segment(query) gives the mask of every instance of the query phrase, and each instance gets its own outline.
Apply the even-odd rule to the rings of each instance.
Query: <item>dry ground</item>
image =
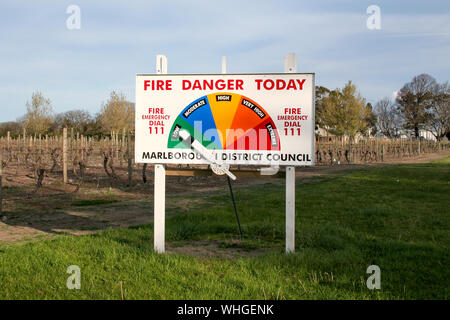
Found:
[[[126,227],[144,224],[152,221],[153,195],[152,172],[148,170],[149,180],[146,184],[142,183],[139,169],[135,173],[136,177],[131,187],[126,186],[125,168],[120,173],[125,181],[115,181],[115,187],[110,187],[110,182],[106,177],[97,179],[105,175],[99,167],[98,172],[90,170],[86,180],[77,191],[76,177],[71,177],[72,183],[65,185],[61,183],[61,173],[49,174],[44,181],[44,187],[35,192],[35,180],[29,171],[16,168],[6,168],[3,177],[3,215],[0,221],[0,246],[47,239],[63,234],[82,235],[110,228]],[[208,203],[208,195],[215,190],[227,191],[226,179],[222,177],[167,177],[167,214],[188,210]],[[344,165],[309,167],[297,169],[297,183],[306,183],[314,176],[343,174],[373,166],[379,166],[397,163],[423,163],[450,156],[450,150],[439,154],[426,154],[418,157],[392,160],[388,163],[361,165]],[[190,244],[183,244],[182,247],[173,246],[169,249],[174,252],[186,252],[201,256],[221,255],[225,256],[231,254],[229,250],[219,251],[214,243],[199,242]],[[234,186],[243,186],[251,184],[273,182],[282,184],[284,179],[257,178],[259,179],[243,178],[235,181]],[[240,251],[233,251],[235,256]],[[179,195],[186,196],[180,200]]]

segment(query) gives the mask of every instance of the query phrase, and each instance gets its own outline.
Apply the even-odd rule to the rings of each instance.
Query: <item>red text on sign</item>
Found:
[[[281,79],[274,80],[270,79],[255,79],[256,84],[257,86],[257,90],[263,90],[261,89],[270,90],[303,90],[303,86],[306,80],[307,79],[291,79],[288,81]]]

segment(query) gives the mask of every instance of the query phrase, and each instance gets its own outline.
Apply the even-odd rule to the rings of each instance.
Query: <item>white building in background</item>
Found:
[[[419,135],[421,139],[424,139],[430,141],[437,141],[436,137],[435,137],[431,131],[425,130],[421,129],[423,130],[419,130]],[[414,138],[414,131],[410,130],[403,130],[405,129],[398,131],[400,140],[401,139],[407,139]],[[376,135],[377,138],[387,138],[382,134],[378,132]]]
[[[337,141],[341,143],[349,143],[350,138],[346,135],[341,136],[337,136],[331,133],[326,129],[324,128],[319,127],[315,129],[315,136],[316,142],[335,142]],[[358,143],[361,139],[366,139],[362,134],[358,133],[357,133],[353,139],[352,143]]]
[[[432,132],[425,130],[420,130],[419,132],[419,136],[424,138],[424,139],[433,141],[437,141],[436,137],[434,136]]]
[[[349,142],[349,137],[345,135],[341,137],[338,137],[330,133],[325,129],[320,127],[315,130],[316,142],[330,142],[339,141],[347,143]],[[420,138],[430,141],[438,141],[431,131],[421,129],[419,133]],[[407,130],[403,129],[398,131],[400,139],[407,139],[414,138],[414,132],[411,130]],[[367,137],[365,137],[359,133],[354,137],[354,143],[358,143],[361,140],[367,139]],[[387,138],[382,134],[378,132],[373,136],[371,136],[369,131],[369,139],[374,138]]]

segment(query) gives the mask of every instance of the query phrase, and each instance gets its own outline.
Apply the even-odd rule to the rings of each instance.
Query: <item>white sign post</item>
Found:
[[[165,253],[165,187],[166,181],[165,164],[155,164],[154,169],[154,250],[159,253]],[[156,55],[156,74],[167,74],[168,66],[167,58],[163,55]]]
[[[295,54],[285,56],[285,73],[259,74],[227,74],[225,57],[222,61],[222,74],[167,75],[167,59],[163,56],[157,56],[157,74],[141,74],[136,76],[136,128],[135,159],[136,163],[155,163],[154,218],[154,247],[157,252],[165,252],[164,236],[165,222],[165,164],[208,164],[216,175],[226,174],[231,179],[236,179],[236,175],[230,171],[230,165],[250,165],[259,167],[261,175],[275,174],[280,166],[286,166],[286,252],[295,252],[295,166],[308,166],[314,164],[314,73],[297,73],[297,60]]]
[[[295,252],[295,166],[287,166],[286,169],[286,222],[286,243],[285,245],[286,249],[286,253],[291,253]],[[288,54],[284,57],[284,65],[286,73],[297,73],[297,59],[296,54],[292,53]]]

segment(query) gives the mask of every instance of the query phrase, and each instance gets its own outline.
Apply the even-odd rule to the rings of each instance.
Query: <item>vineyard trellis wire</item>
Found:
[[[123,130],[119,133],[112,131],[110,135],[101,137],[85,136],[70,130],[66,138],[66,148],[64,148],[64,135],[56,136],[28,136],[24,134],[14,138],[8,133],[6,137],[0,137],[1,166],[16,175],[24,174],[35,180],[34,192],[38,191],[43,185],[46,175],[63,175],[64,159],[70,176],[70,182],[76,186],[73,192],[77,192],[85,180],[87,172],[95,172],[95,179],[98,188],[103,179],[109,187],[119,186],[131,186],[133,176],[139,177],[144,184],[152,181],[148,177],[148,166],[144,164],[138,164],[134,162],[134,138],[132,134]],[[331,141],[316,141],[315,148],[315,162],[317,166],[331,165],[358,164],[384,162],[407,157],[412,157],[427,153],[434,153],[449,149],[450,144],[446,142],[440,142],[402,139],[391,140],[387,139],[372,138],[353,143],[335,140]],[[182,166],[172,165],[178,168]]]

